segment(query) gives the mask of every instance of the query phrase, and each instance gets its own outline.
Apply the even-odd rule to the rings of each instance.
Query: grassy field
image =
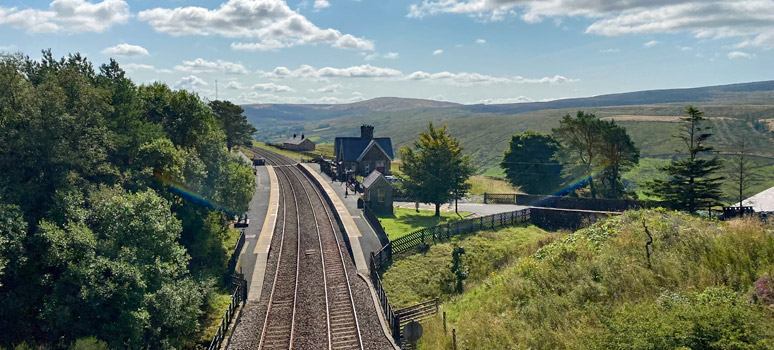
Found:
[[[774,313],[768,305],[774,303],[774,237],[774,227],[750,219],[721,222],[700,219],[684,214],[655,211],[632,211],[576,232],[543,247],[524,259],[516,257],[505,268],[490,274],[459,297],[452,298],[443,305],[449,331],[445,333],[440,316],[425,322],[420,349],[452,349],[451,328],[456,330],[458,349],[772,349],[774,345]],[[421,267],[432,263],[418,261],[388,278],[393,299],[405,303],[414,301],[403,285],[416,279],[428,281],[434,275]],[[650,266],[644,249],[647,238],[643,224],[653,236]]]
[[[437,297],[447,300],[455,295],[451,283],[453,279],[449,267],[451,259],[452,243],[433,244],[427,253],[409,255],[395,260],[383,276],[384,286],[392,305],[396,307],[406,306]],[[504,228],[494,231],[484,231],[461,238],[457,243],[466,250],[464,261],[470,267],[469,276],[465,283],[465,288],[471,288],[507,264],[532,253],[537,249],[539,242],[548,242],[555,236],[533,226],[517,226]]]
[[[414,209],[400,208],[394,208],[394,215],[384,214],[376,214],[389,237],[391,241],[415,231],[426,227],[430,227],[457,220],[472,213],[468,212],[460,212],[459,214],[452,212],[441,212],[441,217],[435,217],[433,210],[421,210],[417,213]]]
[[[473,175],[468,181],[472,186],[469,192],[473,194],[494,193],[519,193],[520,191],[509,183],[501,179],[480,175]]]

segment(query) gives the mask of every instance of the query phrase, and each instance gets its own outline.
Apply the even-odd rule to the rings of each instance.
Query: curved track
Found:
[[[279,256],[260,341],[259,349],[270,349],[321,348],[324,340],[327,349],[363,349],[363,342],[354,299],[345,261],[346,256],[342,250],[332,212],[322,193],[306,175],[294,165],[298,162],[265,149],[253,148],[255,154],[264,158],[278,171],[285,204],[283,208],[284,217],[279,248]],[[322,282],[323,290],[313,288],[325,302],[315,308],[314,293],[306,292],[309,286],[299,289],[299,284],[309,280]],[[314,324],[314,318],[322,318],[324,312],[324,330],[296,332],[296,326],[300,324]],[[319,248],[320,260],[316,263],[301,263],[302,236],[307,255],[314,255]],[[308,296],[310,300],[304,300],[303,296]],[[291,272],[295,269],[295,277]]]

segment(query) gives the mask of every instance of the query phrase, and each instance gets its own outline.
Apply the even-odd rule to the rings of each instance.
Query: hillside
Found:
[[[498,165],[512,135],[529,130],[549,132],[566,113],[574,114],[579,109],[594,113],[601,118],[612,118],[626,128],[641,151],[642,158],[671,158],[681,145],[671,137],[677,130],[678,124],[674,122],[681,114],[686,104],[693,103],[705,112],[716,134],[710,141],[722,152],[728,152],[736,141],[742,137],[751,142],[756,154],[762,157],[758,159],[759,168],[764,169],[774,166],[774,122],[774,81],[697,88],[646,91],[535,103],[500,105],[457,105],[440,102],[443,107],[434,107],[426,100],[412,100],[391,98],[370,100],[348,105],[328,106],[303,106],[306,119],[250,119],[259,130],[257,138],[272,141],[280,140],[289,134],[302,132],[320,143],[332,142],[336,136],[358,136],[360,123],[374,124],[376,136],[391,136],[396,148],[408,144],[416,137],[417,131],[425,128],[428,122],[446,123],[451,134],[471,153],[480,173],[492,176],[503,176]],[[770,171],[752,192],[773,184]],[[272,105],[271,110],[301,108],[296,105]],[[396,103],[394,107],[386,108],[385,103]],[[408,106],[421,106],[410,110]]]
[[[569,235],[495,272],[487,273],[487,278],[444,304],[448,330],[445,334],[441,316],[425,323],[420,349],[452,349],[451,329],[456,329],[457,349],[774,349],[773,275],[774,263],[774,227],[751,220],[723,222],[697,219],[688,215],[655,211],[630,212]],[[645,251],[646,234],[643,224],[653,236],[650,268]],[[477,267],[482,262],[475,260],[467,262]],[[418,275],[420,279],[434,276]]]

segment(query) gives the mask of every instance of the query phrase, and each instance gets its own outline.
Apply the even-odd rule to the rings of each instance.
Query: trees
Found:
[[[534,194],[547,194],[554,193],[561,185],[563,181],[561,176],[562,166],[554,157],[560,146],[552,136],[529,130],[521,134],[513,135],[509,145],[500,164],[505,171],[506,177],[514,186],[519,186],[523,192]]]
[[[717,204],[721,195],[720,185],[723,177],[714,174],[722,168],[722,161],[716,156],[709,158],[700,158],[702,154],[713,152],[714,148],[704,144],[713,135],[709,131],[711,127],[703,126],[704,117],[702,112],[690,104],[685,110],[680,133],[676,137],[683,141],[686,147],[685,152],[686,158],[675,160],[661,170],[670,175],[668,180],[655,180],[645,185],[651,194],[660,197],[670,208],[684,210],[693,213],[699,208],[709,207]]]
[[[752,171],[753,164],[752,164],[750,151],[751,151],[749,142],[744,137],[740,137],[733,147],[734,149],[730,160],[728,163],[728,174],[736,190],[738,190],[738,202],[741,211],[742,204],[745,194],[749,187],[756,183],[758,179]]]
[[[201,331],[198,321],[214,281],[222,281],[228,254],[223,245],[228,229],[225,212],[245,212],[256,185],[250,167],[227,151],[225,133],[211,110],[197,95],[184,91],[174,91],[164,84],[136,87],[114,60],[95,71],[91,63],[77,53],[58,60],[47,50],[39,62],[19,54],[0,58],[0,268],[0,348],[26,342],[44,347],[64,348],[77,338],[95,336],[115,348],[180,348],[191,344],[194,332]],[[179,195],[193,192],[197,198]]]
[[[594,114],[578,111],[576,117],[572,118],[569,114],[565,115],[558,128],[552,129],[553,135],[561,145],[556,157],[565,163],[564,170],[565,176],[572,180],[581,179],[589,186],[591,198],[595,198],[599,195],[609,198],[620,198],[625,192],[620,179],[622,172],[639,162],[639,151],[632,141],[624,128],[618,125],[613,121],[604,121],[597,118]]]
[[[635,145],[627,133],[625,128],[616,125],[614,121],[606,122],[603,121],[601,127],[602,131],[601,136],[602,141],[599,147],[599,152],[601,163],[603,169],[601,172],[600,191],[603,196],[607,198],[621,198],[626,192],[623,184],[621,181],[621,174],[630,169],[639,162],[639,150]]]
[[[243,108],[228,101],[215,100],[210,102],[209,105],[215,116],[219,121],[226,135],[226,142],[229,152],[233,146],[250,146],[256,130],[252,125],[247,122],[246,116],[243,115]]]
[[[414,141],[413,148],[406,146],[402,147],[399,151],[401,159],[400,169],[405,180],[403,186],[408,195],[420,202],[436,204],[435,216],[440,216],[440,205],[454,199],[469,189],[470,185],[466,182],[474,170],[469,157],[463,153],[458,141],[446,133],[446,124],[441,128],[435,128],[431,122],[426,130],[420,133],[418,139]]]

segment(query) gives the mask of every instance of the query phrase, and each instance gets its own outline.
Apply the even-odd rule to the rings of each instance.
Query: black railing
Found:
[[[507,212],[469,219],[460,220],[445,224],[421,229],[399,238],[391,241],[390,254],[399,254],[424,244],[428,244],[448,240],[452,237],[457,235],[466,234],[482,230],[520,223],[529,221],[529,209],[524,209],[516,211]]]
[[[389,240],[388,236],[385,231],[378,218],[373,211],[369,206],[367,202],[363,209],[364,217],[369,223],[374,230],[376,234],[380,241],[380,244],[383,245],[389,244]]]
[[[236,266],[239,259],[240,254],[245,242],[245,232],[243,228],[242,230],[234,250],[229,260],[228,264],[227,273],[225,279],[225,283],[227,284],[231,283],[231,280],[236,271]]]
[[[220,348],[228,333],[228,329],[239,306],[247,300],[247,282],[240,273],[232,277],[232,282],[235,285],[228,308],[225,313],[207,350],[215,350]]]

